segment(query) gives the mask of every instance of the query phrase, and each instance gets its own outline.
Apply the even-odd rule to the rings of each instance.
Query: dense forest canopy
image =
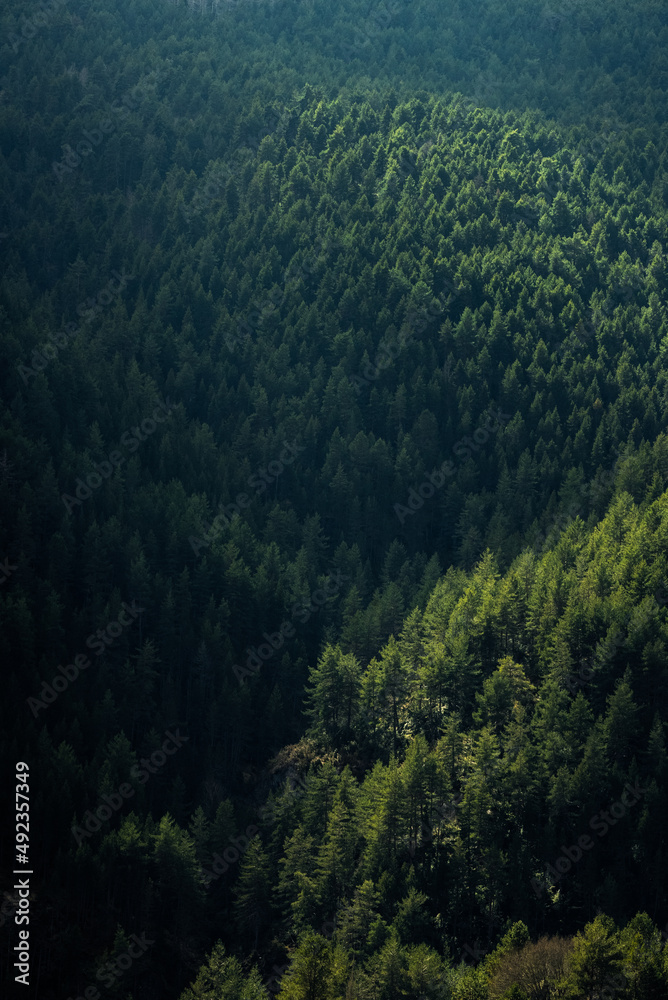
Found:
[[[434,0],[304,2],[48,0],[31,8],[10,0],[0,16],[0,654],[5,670],[1,736],[3,791],[11,802],[17,761],[30,773],[30,889],[27,904],[15,888],[15,824],[1,834],[0,945],[10,971],[22,913],[29,909],[30,987],[38,999],[172,1000],[437,1000],[667,1000],[668,976],[665,824],[668,702],[668,261],[668,14],[661,3],[438,3]]]

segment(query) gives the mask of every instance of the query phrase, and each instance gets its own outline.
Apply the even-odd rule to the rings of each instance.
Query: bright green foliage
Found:
[[[619,943],[619,936],[610,917],[599,916],[574,938],[568,981],[570,996],[584,1000],[591,1000],[618,975],[622,967],[622,950]]]
[[[6,673],[1,709],[4,758],[31,763],[31,829],[38,831],[31,952],[42,995],[83,995],[105,960],[142,932],[155,944],[112,987],[119,996],[177,996],[200,971],[190,996],[259,998],[287,961],[286,995],[340,1000],[488,996],[487,954],[536,969],[576,934],[567,987],[576,998],[664,999],[667,953],[650,920],[663,920],[668,712],[668,134],[666,128],[668,33],[663,3],[394,2],[51,2],[34,8],[7,0],[0,11],[0,658]],[[510,983],[505,1000],[567,989],[555,981]],[[643,789],[617,817],[626,785]],[[2,900],[1,922],[10,921],[15,898]],[[177,752],[160,748],[178,733]]]
[[[290,967],[282,983],[278,998],[282,1000],[333,1000],[330,988],[333,961],[332,950],[329,942],[320,935],[308,931],[303,936],[291,958]]]

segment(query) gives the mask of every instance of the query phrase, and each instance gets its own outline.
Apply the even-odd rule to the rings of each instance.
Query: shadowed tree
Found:
[[[258,970],[255,966],[248,977],[244,975],[241,965],[237,958],[227,954],[223,943],[219,940],[214,947],[205,964],[200,968],[197,978],[181,995],[180,1000],[268,1000],[269,995],[262,984]]]
[[[239,879],[234,891],[236,897],[235,912],[241,928],[250,931],[254,937],[254,947],[257,951],[260,930],[264,924],[268,913],[270,889],[269,866],[268,858],[262,848],[262,844],[259,836],[254,836],[250,842],[241,862]]]

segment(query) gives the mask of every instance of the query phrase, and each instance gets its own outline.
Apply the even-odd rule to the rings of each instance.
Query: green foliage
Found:
[[[331,945],[321,935],[307,931],[301,938],[291,959],[290,966],[281,985],[279,1000],[328,1000],[331,996],[330,987],[333,959]]]
[[[225,948],[221,941],[218,941],[211,953],[206,964],[201,967],[195,981],[181,995],[180,1000],[267,1000],[269,995],[262,985],[256,969],[247,977],[243,974],[241,965],[235,957],[226,954]]]
[[[0,410],[0,658],[7,666],[2,719],[5,756],[29,761],[37,776],[30,808],[40,847],[31,947],[43,994],[84,993],[102,960],[122,953],[135,930],[156,942],[113,988],[117,994],[176,996],[211,952],[185,997],[263,998],[272,962],[291,956],[281,995],[330,999],[487,996],[502,968],[506,1000],[570,991],[572,997],[666,998],[666,954],[653,923],[665,872],[668,515],[666,21],[661,5],[545,8],[524,4],[377,4],[214,3],[48,4],[41,12],[9,0],[0,15],[4,46],[0,83]],[[639,782],[641,798],[567,873],[553,866],[599,813]],[[560,954],[575,932],[567,982],[520,979]],[[474,969],[450,961],[463,952],[489,956]],[[174,755],[159,749],[173,731],[188,736]],[[105,801],[121,802],[93,830]]]
[[[236,900],[236,914],[240,927],[251,932],[254,936],[254,946],[257,950],[260,931],[266,919],[270,890],[268,858],[263,850],[260,836],[252,838],[240,865],[239,879],[235,890]]]
[[[568,981],[570,995],[575,998],[590,998],[599,993],[620,970],[622,966],[622,951],[619,943],[618,932],[611,918],[599,915],[574,938]]]

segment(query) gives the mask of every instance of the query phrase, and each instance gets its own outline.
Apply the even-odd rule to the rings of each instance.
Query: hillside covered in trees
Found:
[[[30,770],[30,993],[41,1000],[397,1000],[668,1000],[666,801],[668,694],[668,133],[666,129],[668,22],[662,5],[561,1],[560,8],[393,0],[296,3],[53,0],[29,11],[13,0],[0,13],[0,629],[3,801],[13,801],[17,761]],[[10,990],[22,902],[16,888],[14,823],[0,834],[0,944]]]

